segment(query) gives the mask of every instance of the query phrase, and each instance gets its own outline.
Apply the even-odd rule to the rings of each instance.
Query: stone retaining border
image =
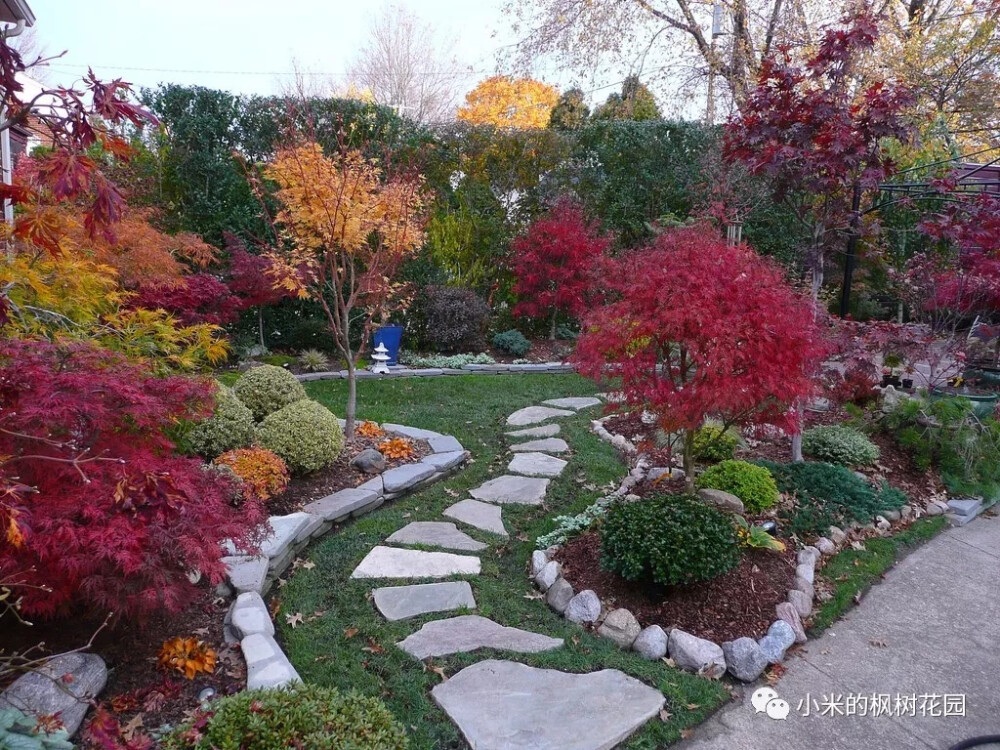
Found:
[[[572,373],[576,371],[573,365],[560,362],[549,362],[545,363],[519,364],[474,364],[464,365],[460,368],[422,368],[392,367],[388,374],[376,374],[368,370],[356,370],[357,379],[386,379],[406,377],[431,377],[452,376],[476,374],[483,375],[529,373]],[[347,379],[349,373],[345,370],[295,375],[302,382],[328,380]]]
[[[574,592],[571,584],[563,578],[560,562],[551,559],[561,546],[555,546],[532,552],[529,577],[545,595],[550,608],[572,622],[592,625],[600,636],[608,638],[624,649],[633,649],[645,659],[657,660],[668,654],[677,667],[713,678],[719,678],[726,672],[745,682],[757,680],[769,664],[780,663],[791,645],[807,641],[802,619],[812,614],[816,565],[822,554],[816,547],[806,547],[798,552],[795,582],[786,602],[776,605],[776,618],[763,638],[756,640],[747,636],[720,645],[676,628],[666,630],[655,624],[642,629],[634,615],[625,608],[610,609],[593,590]],[[644,457],[640,456],[612,497],[627,498],[632,488],[646,477],[650,470]],[[591,423],[594,432],[617,448],[616,438],[628,442],[623,436],[613,436],[603,426],[604,420],[596,420]]]
[[[390,469],[357,487],[344,489],[308,504],[300,512],[268,518],[273,533],[262,543],[258,556],[238,555],[230,543],[227,550],[232,554],[222,559],[227,566],[227,582],[219,585],[219,595],[237,595],[224,620],[224,630],[227,641],[240,644],[247,666],[247,689],[278,687],[301,679],[274,637],[274,627],[263,596],[311,541],[328,533],[335,525],[371,512],[385,503],[426,487],[460,470],[471,454],[453,436],[386,422],[380,427],[389,433],[427,441],[433,452],[417,462]]]

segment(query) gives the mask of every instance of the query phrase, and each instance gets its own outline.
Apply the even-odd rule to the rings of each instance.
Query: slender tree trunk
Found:
[[[802,450],[802,429],[804,425],[804,408],[800,399],[796,404],[795,408],[797,417],[798,427],[797,433],[792,436],[792,462],[801,462],[804,460]]]
[[[695,430],[686,430],[684,435],[683,452],[683,469],[685,473],[685,486],[688,491],[693,491],[694,487],[694,450]]]
[[[266,350],[262,313],[262,306],[257,306],[257,317],[259,338],[259,342],[261,347]]]
[[[345,412],[345,436],[350,439],[354,435],[357,401],[357,386],[356,367],[352,357],[347,362],[348,376],[348,394]]]
[[[550,325],[550,335],[549,337],[553,342],[556,338],[557,316],[557,308],[553,308]]]

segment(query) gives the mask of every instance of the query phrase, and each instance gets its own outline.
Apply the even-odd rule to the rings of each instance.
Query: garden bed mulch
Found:
[[[719,643],[745,636],[761,638],[774,620],[775,605],[785,601],[794,581],[795,553],[791,544],[784,553],[747,549],[739,565],[727,573],[712,580],[685,587],[660,587],[627,581],[616,574],[602,570],[600,566],[600,538],[596,532],[587,532],[567,542],[554,556],[563,566],[562,575],[577,590],[593,589],[608,606],[627,608],[634,614],[644,628],[655,623],[664,628],[676,627],[700,637]]]
[[[90,651],[102,657],[108,666],[108,683],[98,700],[132,736],[169,724],[175,726],[191,717],[200,705],[198,694],[210,686],[219,696],[232,694],[244,689],[246,678],[245,664],[238,645],[227,646],[223,634],[223,620],[230,601],[218,599],[207,584],[203,584],[201,596],[184,611],[176,615],[165,615],[152,618],[142,627],[131,624],[110,625],[98,634]],[[84,646],[101,624],[101,619],[74,618],[36,622],[32,627],[4,623],[4,649],[7,653],[23,651],[44,641],[44,654],[57,654]],[[215,650],[217,657],[214,673],[198,674],[191,680],[176,672],[167,672],[157,668],[158,653],[163,642],[177,636],[198,638]],[[75,738],[85,748],[91,747],[82,741],[83,733]]]
[[[351,461],[366,448],[377,448],[379,443],[394,436],[388,434],[382,438],[368,438],[357,435],[345,443],[345,448],[341,455],[334,463],[319,471],[306,476],[292,478],[285,492],[269,501],[268,510],[271,515],[283,515],[296,512],[309,503],[327,496],[343,489],[355,487],[375,477],[349,465]],[[432,452],[426,441],[407,439],[414,451],[410,457],[403,459],[386,459],[386,470],[407,464],[417,462]]]

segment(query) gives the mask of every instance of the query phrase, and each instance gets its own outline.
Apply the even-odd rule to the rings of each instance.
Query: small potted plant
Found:
[[[886,366],[882,368],[882,377],[881,386],[886,387],[891,385],[895,388],[901,388],[901,381],[898,375],[896,375],[891,367]]]

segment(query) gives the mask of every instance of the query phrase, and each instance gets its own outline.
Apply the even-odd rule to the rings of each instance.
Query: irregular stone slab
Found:
[[[546,594],[546,603],[557,613],[562,614],[568,605],[569,601],[573,598],[574,592],[572,587],[564,578],[559,578],[549,588]]]
[[[465,499],[451,506],[444,511],[443,515],[479,529],[502,536],[507,538],[508,534],[503,524],[501,509],[497,506],[475,500]]]
[[[274,627],[269,612],[261,596],[256,592],[247,592],[239,595],[233,607],[229,624],[233,627],[240,639],[255,634],[262,634],[273,637]]]
[[[309,518],[296,535],[293,543],[296,545],[312,537],[321,535],[327,531],[332,525],[320,516],[308,514]]]
[[[548,561],[534,578],[535,583],[541,591],[546,592],[561,576],[561,564],[557,561]]]
[[[568,451],[569,447],[565,440],[558,438],[545,438],[512,445],[509,449],[513,452],[535,452],[558,453],[564,453]]]
[[[464,608],[474,609],[476,604],[470,584],[465,581],[378,588],[373,593],[374,602],[379,611],[387,620],[394,621],[407,619],[427,613],[448,611]]]
[[[550,419],[568,416],[572,416],[575,412],[567,410],[543,406],[531,406],[519,410],[510,415],[507,419],[506,424],[510,426],[519,427],[533,425]]]
[[[377,546],[370,551],[353,572],[351,577],[355,579],[366,578],[439,578],[454,575],[479,575],[481,567],[479,558],[472,556]]]
[[[641,631],[641,626],[630,611],[620,607],[608,614],[604,621],[598,629],[598,634],[612,641],[621,648],[626,649],[631,648],[635,640]]]
[[[447,522],[412,522],[405,527],[396,532],[386,539],[386,543],[405,544],[420,544],[450,549],[472,551],[480,551],[487,548],[487,545],[458,530],[455,524]]]
[[[550,399],[542,402],[543,404],[554,407],[567,409],[571,409],[575,411],[586,408],[601,405],[603,401],[594,397],[568,397],[564,398]]]
[[[386,423],[381,426],[385,431],[413,439],[422,440],[428,440],[432,438],[442,437],[441,433],[428,430],[390,423]]]
[[[516,454],[506,469],[511,473],[537,477],[556,477],[560,475],[567,465],[567,461],[542,453],[531,452]]]
[[[762,653],[770,665],[780,663],[784,657],[787,650],[796,641],[796,635],[792,627],[783,620],[779,619],[770,626],[765,636],[757,641]]]
[[[559,425],[554,423],[505,433],[508,437],[517,438],[539,438],[552,437],[560,433],[561,429]]]
[[[585,623],[596,622],[601,613],[601,603],[599,598],[593,590],[584,590],[575,595],[568,604],[564,614],[565,618],[573,622],[580,623]]]
[[[22,675],[0,694],[0,710],[10,707],[16,708],[31,716],[56,715],[70,737],[79,729],[90,706],[90,700],[97,697],[103,689],[107,680],[107,669],[104,661],[99,656],[89,653],[57,655],[35,671]]]
[[[757,679],[765,669],[768,663],[767,659],[757,642],[748,637],[743,637],[733,641],[725,642],[722,647],[729,673],[744,682],[751,682]]]
[[[723,649],[715,643],[676,628],[670,631],[668,639],[668,650],[670,657],[679,668],[714,678],[721,677],[726,671],[726,662]]]
[[[645,659],[655,661],[664,657],[667,651],[668,636],[659,625],[651,625],[644,629],[636,638],[632,645],[633,650]]]
[[[550,480],[539,478],[533,478],[510,475],[505,475],[488,481],[479,487],[469,491],[473,498],[480,500],[501,504],[541,505]]]
[[[434,467],[436,471],[447,471],[459,465],[465,461],[466,455],[465,451],[458,451],[454,452],[435,453],[423,458],[420,463],[426,464]]]
[[[271,558],[278,557],[285,552],[292,543],[299,532],[310,520],[310,514],[306,512],[299,512],[283,516],[273,516],[269,518],[268,522],[273,532],[260,545],[261,554]]]
[[[380,493],[366,489],[354,488],[342,490],[308,504],[304,508],[305,512],[321,517],[328,521],[339,522],[347,519],[355,512],[366,508],[380,501]]]
[[[269,567],[269,559],[264,556],[255,557],[241,556],[222,557],[222,561],[227,567],[227,574],[230,583],[237,593],[254,592],[258,593],[262,591]]]
[[[437,470],[432,466],[421,463],[414,463],[401,466],[391,469],[381,474],[385,494],[402,492],[435,474]]]
[[[459,728],[469,745],[476,750],[611,750],[647,721],[657,716],[666,701],[658,691],[617,670],[603,670],[587,674],[575,674],[536,668],[510,661],[486,660],[466,668],[432,689],[432,698]]]
[[[455,437],[448,435],[437,437],[428,438],[428,443],[431,449],[435,453],[460,452],[464,451],[464,447]]]
[[[277,688],[293,682],[300,682],[301,678],[272,637],[259,634],[254,634],[244,638],[240,643],[247,666],[247,689],[266,688]]]
[[[423,627],[396,645],[417,659],[469,652],[484,648],[523,653],[536,653],[552,650],[563,645],[563,640],[515,628],[505,627],[487,618],[476,615],[466,615],[428,622]]]

